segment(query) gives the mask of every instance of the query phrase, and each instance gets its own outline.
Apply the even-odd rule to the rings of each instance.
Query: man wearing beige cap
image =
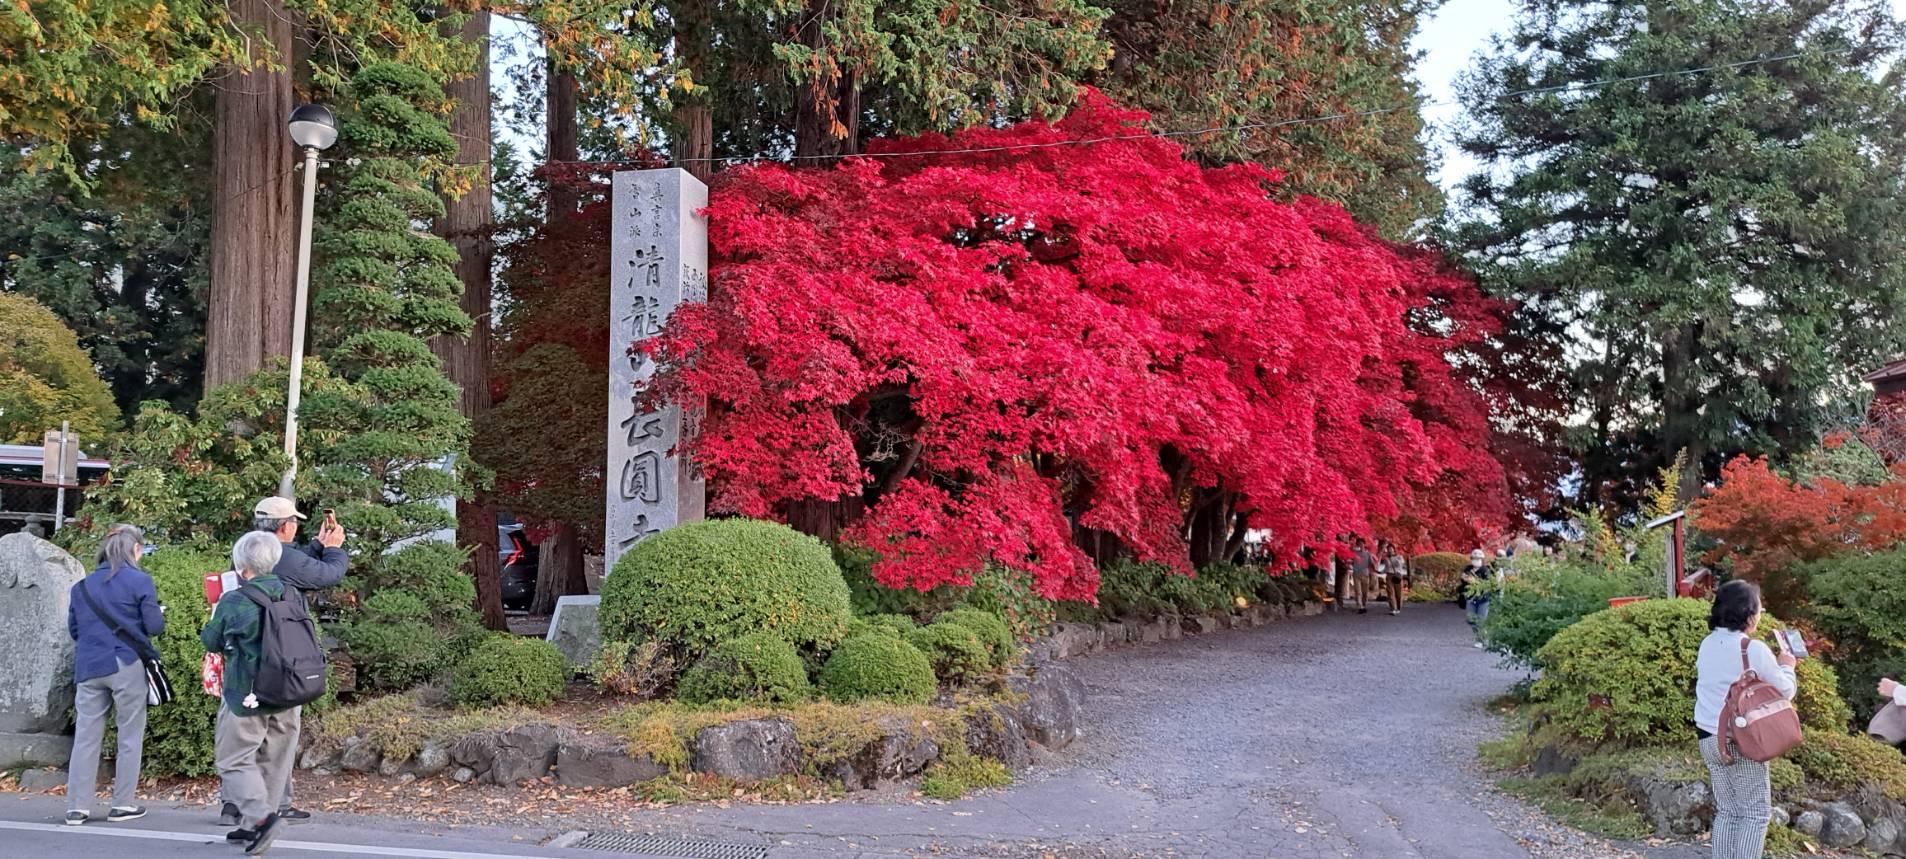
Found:
[[[306,547],[296,546],[300,521],[308,519],[289,498],[273,496],[260,500],[254,507],[254,531],[274,533],[282,546],[282,554],[271,574],[298,594],[336,586],[345,577],[348,567],[348,554],[340,548],[344,540],[344,531],[333,519],[322,522],[316,539]],[[287,782],[283,806],[279,811],[279,818],[289,820],[309,819],[310,813],[291,806],[291,788]],[[222,801],[220,818],[223,825],[236,825],[239,821],[239,809],[234,802]]]

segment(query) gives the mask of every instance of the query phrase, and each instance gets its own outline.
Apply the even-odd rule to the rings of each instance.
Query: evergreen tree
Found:
[[[1635,499],[1631,486],[1683,450],[1691,457],[1680,488],[1685,499],[1732,454],[1804,448],[1820,425],[1822,405],[1857,383],[1857,373],[1906,345],[1898,314],[1906,305],[1906,98],[1902,98],[1902,27],[1881,4],[1846,0],[1662,0],[1645,3],[1528,0],[1513,31],[1468,76],[1461,91],[1472,112],[1460,146],[1484,164],[1462,187],[1465,208],[1453,233],[1492,290],[1546,316],[1570,347],[1588,498]]]
[[[313,274],[312,332],[321,356],[348,385],[309,394],[299,414],[313,429],[299,438],[317,467],[300,471],[299,496],[335,505],[357,541],[353,577],[365,601],[345,638],[371,686],[397,687],[422,679],[438,668],[447,636],[469,632],[476,624],[474,586],[462,570],[464,556],[454,545],[431,536],[456,524],[442,500],[467,495],[467,485],[449,464],[462,459],[471,431],[459,408],[460,393],[427,343],[431,337],[467,335],[473,323],[459,306],[458,254],[450,242],[427,229],[445,210],[431,182],[459,149],[442,116],[446,96],[431,74],[415,66],[391,62],[370,64],[355,74],[338,101],[348,106],[340,119],[341,175],[332,177],[316,242],[322,264]]]
[[[1170,4],[1148,0],[1108,0],[1112,15],[1104,28],[1116,51],[1102,84],[1109,96],[1152,113],[1154,127],[1165,131],[1252,125],[1261,126],[1334,114],[1351,114],[1346,118],[1184,137],[1189,147],[1206,159],[1254,161],[1286,172],[1286,190],[1334,200],[1392,237],[1406,237],[1441,210],[1442,196],[1429,179],[1417,83],[1409,76],[1416,57],[1409,45],[1420,17],[1434,10],[1442,0],[1195,0]]]

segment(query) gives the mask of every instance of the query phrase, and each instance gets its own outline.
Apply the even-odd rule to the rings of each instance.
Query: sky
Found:
[[[1451,187],[1470,171],[1473,162],[1453,151],[1445,131],[1461,114],[1460,106],[1448,103],[1454,100],[1456,79],[1468,66],[1476,53],[1487,48],[1490,36],[1509,29],[1517,3],[1512,0],[1448,0],[1436,14],[1421,24],[1414,46],[1424,54],[1416,70],[1427,106],[1422,113],[1431,130],[1429,144],[1441,162],[1439,181],[1446,188]],[[1895,15],[1906,18],[1906,0],[1891,0]]]

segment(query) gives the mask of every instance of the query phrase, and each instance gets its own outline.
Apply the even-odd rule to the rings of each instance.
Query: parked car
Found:
[[[508,517],[498,517],[498,544],[502,599],[505,609],[525,610],[530,606],[535,593],[539,561],[539,548],[529,540],[523,525]]]

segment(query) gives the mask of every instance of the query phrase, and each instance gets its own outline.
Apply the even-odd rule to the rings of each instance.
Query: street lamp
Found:
[[[299,245],[298,249],[284,448],[289,465],[281,480],[278,495],[288,498],[295,497],[293,486],[297,470],[297,415],[300,400],[313,224],[319,152],[335,144],[338,134],[336,119],[328,107],[307,103],[295,109],[289,118],[288,127],[290,137],[303,152],[303,190]]]

